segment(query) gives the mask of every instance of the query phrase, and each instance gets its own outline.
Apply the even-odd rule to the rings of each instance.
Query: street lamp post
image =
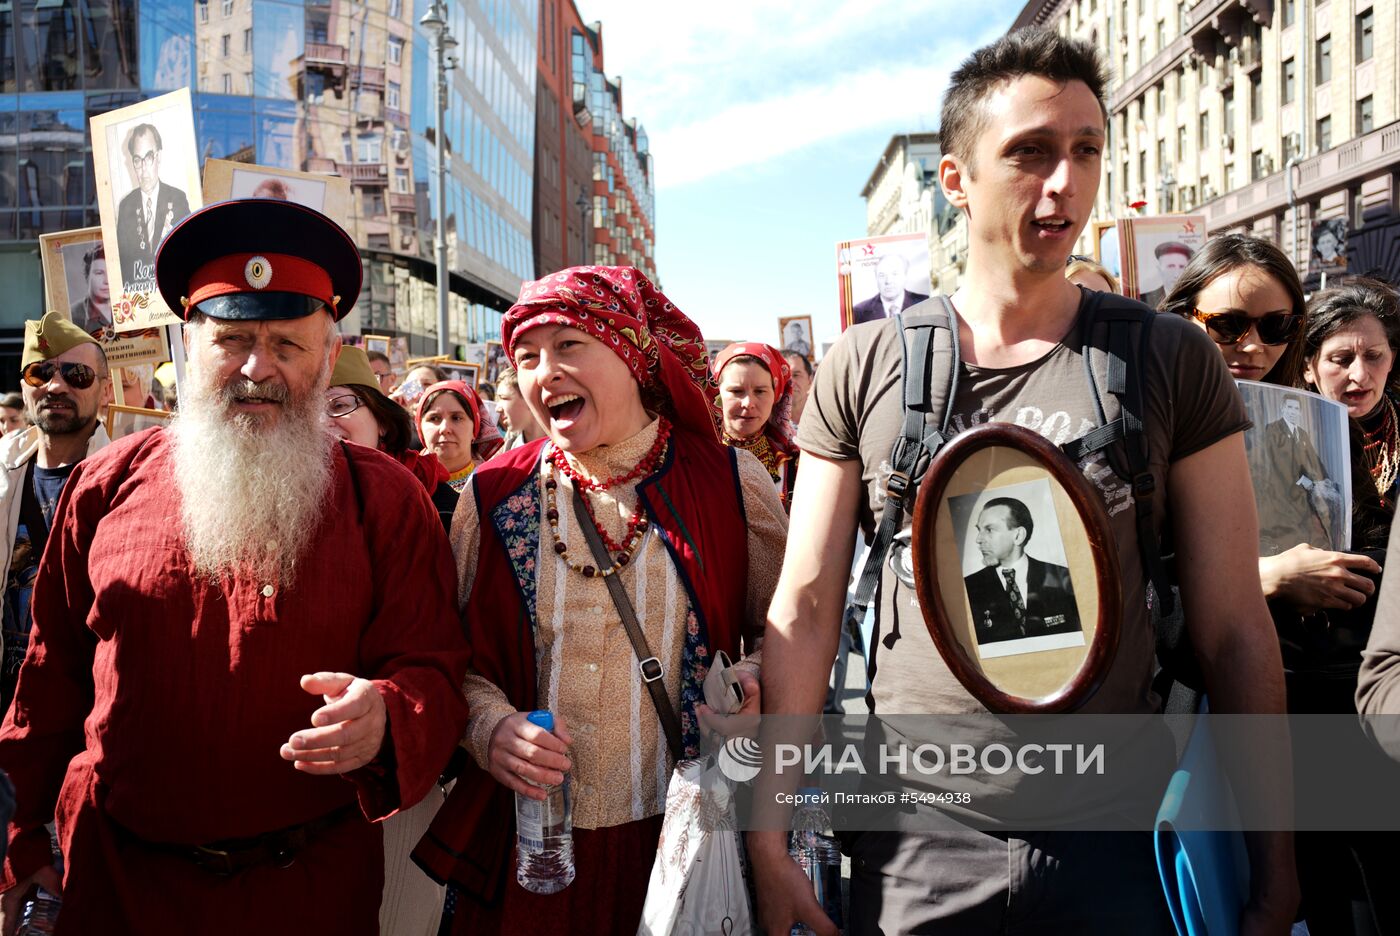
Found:
[[[439,355],[448,356],[449,300],[450,295],[446,228],[446,183],[447,179],[444,124],[448,89],[447,73],[457,66],[456,56],[450,53],[458,44],[452,35],[447,20],[446,4],[441,0],[434,0],[419,22],[429,35],[436,76],[435,93],[436,124],[435,131],[436,162],[434,167],[436,187],[436,263],[438,316],[437,351]]]
[[[587,254],[587,232],[588,226],[587,219],[590,203],[585,189],[580,185],[579,195],[575,203],[580,212],[580,252],[579,265],[587,265],[589,261]]]

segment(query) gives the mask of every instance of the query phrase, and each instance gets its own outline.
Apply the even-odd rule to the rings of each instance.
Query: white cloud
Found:
[[[961,35],[947,24],[968,22],[953,0],[806,0],[724,0],[706,5],[659,3],[654,0],[583,0],[581,14],[602,19],[605,68],[610,75],[623,77],[624,113],[645,125],[656,160],[658,187],[667,188],[690,184],[730,171],[756,165],[814,144],[858,132],[936,129],[939,104],[948,73],[971,49],[1005,30],[994,15],[977,18],[982,26],[962,28],[979,35]]]

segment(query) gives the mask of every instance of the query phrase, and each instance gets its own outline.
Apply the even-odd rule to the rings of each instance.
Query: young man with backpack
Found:
[[[1170,533],[1188,634],[1215,713],[1283,713],[1284,697],[1279,653],[1256,570],[1257,527],[1242,435],[1248,423],[1241,399],[1210,340],[1195,325],[1175,317],[1151,317],[1140,303],[1079,289],[1064,279],[1064,264],[1094,205],[1105,144],[1104,76],[1092,47],[1047,31],[1025,29],[978,51],[954,73],[942,111],[940,180],[947,198],[969,217],[966,280],[947,305],[935,299],[892,319],[850,327],[831,351],[815,380],[798,439],[805,458],[793,505],[788,550],[765,637],[764,714],[806,714],[820,711],[839,634],[857,524],[880,562],[858,592],[858,603],[879,583],[870,697],[875,713],[959,715],[986,711],[954,677],[929,638],[903,555],[919,471],[909,449],[936,449],[945,438],[989,421],[1017,423],[1066,448],[1103,499],[1118,552],[1122,581],[1122,636],[1110,670],[1081,712],[1146,715],[1162,704],[1152,687],[1156,637],[1150,604],[1174,604],[1155,537]],[[966,831],[864,832],[845,842],[853,859],[850,932],[1171,932],[1147,833]],[[748,835],[764,931],[785,934],[795,919],[832,934],[779,831]],[[1286,933],[1297,901],[1290,834],[1250,833],[1251,891],[1241,922],[1241,933]],[[907,367],[935,388],[923,412],[906,410]],[[957,380],[939,384],[951,343]],[[1115,414],[1123,425],[1115,433],[1094,432]],[[950,313],[954,329],[920,328]],[[1237,778],[1257,790],[1267,787],[1248,775]],[[1269,789],[1286,802],[1286,784]],[[1231,771],[1246,767],[1226,752]]]

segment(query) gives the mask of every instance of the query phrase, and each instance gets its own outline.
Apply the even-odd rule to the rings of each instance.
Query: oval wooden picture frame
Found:
[[[1096,491],[1070,459],[1039,433],[1008,423],[987,423],[957,435],[933,460],[920,487],[913,516],[912,551],[915,586],[922,613],[935,646],[959,682],[992,712],[1019,714],[1061,713],[1079,708],[1100,688],[1116,653],[1121,633],[1122,602],[1118,553],[1105,507]],[[969,542],[967,525],[956,533],[950,500],[977,495],[964,509],[970,517],[971,506],[1001,488],[1011,493],[1044,491],[1043,501],[1053,507],[1071,595],[1058,591],[1061,611],[1066,600],[1072,601],[1082,639],[1077,642],[1072,629],[1050,637],[979,639],[959,541]],[[1064,629],[1067,613],[1034,620],[1054,620]],[[1031,592],[1033,601],[1052,592],[1043,588]],[[994,628],[990,611],[984,611],[984,628]],[[1024,606],[1022,618],[1033,609]]]

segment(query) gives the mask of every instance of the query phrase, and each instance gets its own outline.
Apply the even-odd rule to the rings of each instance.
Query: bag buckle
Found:
[[[1135,498],[1151,497],[1155,492],[1155,480],[1153,476],[1150,472],[1145,472],[1135,476],[1132,480],[1133,491]]]
[[[910,475],[906,472],[895,470],[890,475],[885,484],[885,490],[886,498],[903,502],[909,487]]]
[[[639,670],[644,681],[649,684],[654,682],[663,678],[665,669],[657,657],[653,656],[639,661]]]

